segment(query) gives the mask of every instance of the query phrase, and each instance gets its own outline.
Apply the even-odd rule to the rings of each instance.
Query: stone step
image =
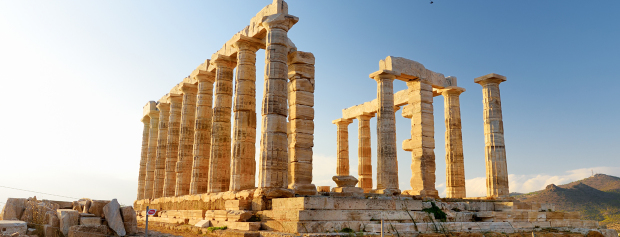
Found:
[[[205,220],[227,221],[232,222],[244,222],[251,218],[253,214],[252,211],[242,210],[209,210],[205,212]]]
[[[422,210],[422,200],[405,200],[383,199],[344,198],[322,197],[297,197],[295,198],[281,198],[272,200],[272,204],[273,210],[401,210],[418,211]]]
[[[260,211],[256,214],[263,220],[294,221],[374,221],[381,220],[410,221],[414,220],[417,222],[426,222],[434,220],[434,215],[420,211],[398,211],[392,210],[388,211],[376,210],[273,210],[269,211]],[[472,220],[473,214],[469,214],[469,220]]]

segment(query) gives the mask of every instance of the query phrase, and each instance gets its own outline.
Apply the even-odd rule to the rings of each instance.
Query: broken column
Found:
[[[287,117],[288,113],[287,102],[287,90],[288,68],[287,64],[288,42],[287,32],[293,24],[297,22],[298,18],[288,15],[284,12],[267,17],[262,24],[266,30],[266,49],[265,51],[266,57],[264,94],[262,108],[262,126],[259,159],[259,188],[264,189],[286,189],[288,182],[288,154],[287,147],[288,143],[287,136]],[[292,193],[280,192],[284,195],[292,195]]]
[[[137,195],[137,200],[144,199],[144,186],[146,178],[146,166],[148,154],[148,145],[149,137],[150,123],[150,119],[148,116],[144,116],[141,120],[143,123],[143,131],[141,151],[140,168],[139,173],[139,177]]]
[[[168,128],[168,133],[166,153],[165,173],[166,172],[164,183],[163,196],[166,197],[175,196],[176,178],[176,164],[178,160],[178,153],[180,133],[180,126],[183,96],[179,94],[170,93],[167,100],[170,105]]]
[[[364,114],[356,117],[358,121],[358,171],[359,183],[358,187],[362,188],[366,193],[370,192],[373,186],[372,175],[371,150],[371,141],[370,120],[375,114]]]
[[[144,198],[149,199],[153,198],[154,176],[155,172],[155,168],[157,145],[158,132],[159,120],[159,113],[156,109],[149,112],[150,122],[149,138],[148,155],[146,167],[146,176],[144,190]]]
[[[377,118],[377,189],[372,191],[373,193],[388,194],[400,194],[400,190],[398,185],[398,168],[396,148],[396,133],[394,107],[394,102],[393,81],[400,73],[388,70],[380,70],[369,75],[371,78],[377,81],[377,102],[378,103]]]
[[[213,82],[214,84],[215,77],[214,73],[206,71],[209,61],[208,59],[201,67],[192,72],[192,76],[198,81],[198,86],[196,108],[193,153],[193,160],[190,187],[190,194],[199,194],[207,192],[210,154],[211,144],[212,120]]]
[[[176,165],[176,179],[175,196],[188,195],[191,181],[191,172],[193,160],[193,144],[195,120],[197,86],[195,85],[183,82],[180,87],[180,90],[183,94],[183,99],[181,117],[178,155],[178,159]]]
[[[155,169],[153,194],[153,198],[157,198],[162,197],[163,193],[163,189],[165,177],[166,153],[168,133],[168,128],[170,105],[169,103],[164,103],[161,99],[157,107],[160,113],[159,116],[159,123],[157,145],[157,151],[155,165]],[[163,101],[167,100],[168,94],[163,99]]]
[[[450,86],[440,91],[444,98],[445,123],[446,127],[445,139],[446,155],[446,198],[466,198],[463,147],[461,125],[460,104],[459,95],[466,89],[454,86],[455,87]]]
[[[350,175],[349,154],[348,127],[348,125],[352,123],[352,119],[338,119],[331,122],[337,125],[337,150],[338,148],[337,156],[337,175],[332,177],[332,179],[337,185],[337,187],[332,188],[332,192],[354,192],[359,193],[363,192],[363,189],[354,186],[358,183],[358,179]]]
[[[231,137],[231,114],[233,87],[233,70],[235,66],[235,60],[229,57],[222,55],[217,55],[215,59],[210,62],[216,67],[214,101],[211,138],[211,151],[209,163],[208,185],[207,192],[221,192],[228,191],[230,182]]]
[[[235,75],[236,79],[234,106],[233,108],[234,116],[232,142],[232,156],[230,168],[230,178],[229,191],[238,191],[255,188],[255,184],[256,162],[255,158],[256,128],[256,51],[264,45],[260,40],[244,36],[239,36],[239,38],[233,45],[237,50],[237,67]]]
[[[411,118],[411,139],[408,139],[403,142],[403,149],[412,152],[412,165],[411,163],[412,176],[410,182],[412,189],[405,192],[410,195],[419,195],[438,198],[438,192],[435,187],[435,173],[436,167],[434,150],[435,146],[434,135],[433,96],[432,85],[424,79],[419,78],[406,83],[410,91],[408,100],[408,104],[403,114],[404,117]]]
[[[502,116],[500,92],[499,87],[500,83],[506,81],[506,77],[504,76],[492,73],[481,77],[475,78],[474,82],[480,84],[483,88],[484,125],[485,143],[486,176],[487,190],[487,197],[492,198],[505,197],[509,197],[509,188],[507,167]]]
[[[315,70],[314,66],[315,60],[313,53],[297,51],[288,55],[289,72],[288,76],[289,80],[288,85],[289,111],[288,146],[289,161],[288,188],[294,190],[295,194],[306,195],[315,195],[317,192],[316,186],[312,183],[312,171],[313,167],[312,163],[314,132],[314,89],[315,85],[314,74]]]

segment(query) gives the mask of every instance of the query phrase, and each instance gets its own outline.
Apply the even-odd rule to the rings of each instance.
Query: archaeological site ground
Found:
[[[314,137],[315,109],[315,83],[327,83],[315,77],[315,58],[311,49],[297,48],[287,34],[300,19],[288,13],[287,2],[275,0],[250,18],[250,24],[241,30],[169,91],[161,91],[162,97],[145,104],[142,117],[143,129],[137,197],[132,207],[121,207],[116,200],[98,200],[82,199],[71,202],[30,199],[9,199],[3,211],[0,226],[3,234],[51,236],[128,236],[145,234],[138,229],[147,223],[154,228],[181,230],[198,235],[243,236],[414,236],[595,236],[618,237],[617,231],[603,227],[596,221],[582,219],[578,212],[557,212],[554,203],[526,202],[510,197],[500,91],[500,83],[511,80],[499,72],[463,79],[433,71],[406,55],[378,57],[379,67],[369,72],[369,79],[377,82],[377,95],[333,115],[334,132],[337,137],[337,168],[333,174],[334,186],[314,186],[312,178]],[[459,96],[463,93],[474,93],[457,85],[476,82],[482,88],[487,195],[483,197],[467,197]],[[440,199],[436,184],[436,158],[434,115],[439,110],[433,106],[433,97],[442,96],[444,100],[447,196]],[[410,187],[399,187],[397,149],[398,143],[412,158]],[[349,125],[358,120],[358,174],[351,174],[349,167]],[[400,142],[396,138],[395,113],[399,110],[411,123],[410,138]],[[257,82],[256,63],[259,48],[265,51],[265,78]],[[377,137],[376,164],[371,163],[371,136]],[[261,110],[257,112],[256,83],[264,83],[263,97],[258,100]],[[406,82],[407,90],[394,91],[394,80]],[[371,128],[370,119],[375,117],[377,128]],[[147,209],[157,209],[153,215],[147,215]]]

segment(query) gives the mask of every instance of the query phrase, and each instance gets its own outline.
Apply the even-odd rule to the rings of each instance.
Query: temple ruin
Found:
[[[315,57],[312,53],[299,51],[286,34],[299,19],[289,14],[286,2],[275,0],[252,17],[249,25],[236,34],[208,59],[157,101],[150,101],[144,106],[142,120],[144,124],[137,199],[134,204],[140,222],[145,220],[147,207],[159,211],[149,219],[151,225],[176,226],[186,224],[206,232],[206,227],[223,226],[233,230],[296,233],[323,233],[347,230],[373,234],[383,232],[407,236],[441,231],[476,232],[492,231],[510,233],[552,228],[581,233],[599,228],[598,222],[580,220],[578,213],[557,212],[551,203],[523,203],[510,198],[509,194],[499,84],[507,78],[493,73],[473,80],[483,86],[483,96],[487,184],[487,197],[466,197],[459,95],[466,90],[457,86],[457,79],[427,69],[421,64],[412,60],[390,56],[380,61],[379,70],[369,75],[377,84],[377,96],[374,100],[342,110],[342,118],[333,121],[337,129],[336,188],[312,185],[314,126]],[[434,119],[433,96],[444,96],[446,124],[447,199],[441,199],[435,186]],[[398,169],[395,112],[402,108],[404,117],[411,119],[411,138],[402,142],[403,149],[412,153],[411,189],[402,192],[398,184]],[[264,92],[260,114],[261,131],[257,131],[256,90],[256,51],[265,49]],[[349,148],[348,125],[358,119],[359,174],[356,178],[349,173]],[[377,116],[377,174],[374,182],[372,172],[370,119]],[[394,93],[393,87],[394,80],[405,81],[408,89]],[[606,237],[614,237],[615,231],[598,229]],[[260,132],[260,151],[256,151],[256,132]],[[384,231],[384,221],[392,228]],[[264,236],[291,236],[284,234]]]

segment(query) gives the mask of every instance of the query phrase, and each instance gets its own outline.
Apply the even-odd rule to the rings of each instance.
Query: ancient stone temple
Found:
[[[292,233],[320,233],[325,236],[344,230],[373,234],[386,231],[393,235],[414,236],[421,233],[458,232],[513,232],[535,231],[548,228],[578,232],[590,231],[599,227],[597,221],[581,221],[577,213],[556,212],[552,204],[524,203],[508,198],[508,183],[499,86],[506,78],[495,73],[474,79],[483,87],[484,122],[488,196],[481,198],[466,198],[464,161],[459,95],[466,90],[457,86],[456,77],[448,77],[425,68],[422,64],[408,59],[390,56],[380,61],[379,70],[369,75],[377,84],[377,95],[371,101],[342,110],[342,117],[334,121],[337,133],[337,170],[333,179],[337,187],[312,185],[314,127],[315,59],[312,53],[299,51],[287,34],[299,19],[288,13],[287,2],[275,0],[255,15],[247,26],[236,34],[208,59],[156,101],[149,101],[143,108],[143,129],[137,199],[134,204],[140,222],[145,220],[147,207],[159,211],[149,218],[149,225],[176,227],[185,224],[206,233],[208,227],[225,227],[239,231],[257,231],[252,236],[288,236]],[[443,96],[446,132],[447,199],[440,199],[435,184],[434,96]],[[404,117],[411,119],[411,138],[401,142],[403,149],[411,152],[412,166],[411,189],[403,190],[399,187],[395,112],[401,109]],[[357,177],[349,171],[349,127],[356,119],[358,123],[358,143],[359,165]],[[264,48],[265,57],[264,93],[259,116],[256,110],[256,68],[257,52]],[[371,136],[377,136],[377,174],[373,175]],[[408,88],[394,93],[394,80],[404,81]],[[617,237],[615,231],[598,229],[606,237]],[[369,125],[372,118],[377,118],[376,130]],[[384,221],[392,228],[384,231]],[[260,120],[261,132],[256,129]],[[258,141],[260,150],[255,150]]]

